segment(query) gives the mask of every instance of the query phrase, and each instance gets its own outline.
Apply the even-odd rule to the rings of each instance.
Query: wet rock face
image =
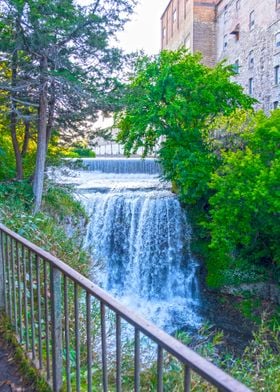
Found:
[[[223,295],[220,293],[212,292],[206,289],[202,295],[203,307],[201,311],[204,316],[215,329],[223,331],[224,335],[222,351],[228,351],[234,354],[241,355],[253,336],[253,333],[256,327],[253,321],[242,315],[242,314],[238,309],[240,301],[240,298],[232,295]]]
[[[247,294],[249,294],[262,299],[270,301],[279,305],[280,303],[280,287],[276,284],[269,283],[265,282],[261,282],[259,283],[243,284],[237,287],[229,286],[222,289],[222,293],[236,295],[243,297]]]
[[[62,223],[63,226],[67,235],[67,237],[74,239],[77,244],[77,246],[81,247],[82,246],[84,242],[84,238],[86,234],[87,228],[87,219],[82,217],[80,219],[74,218],[70,216],[66,216],[68,217],[65,217]]]

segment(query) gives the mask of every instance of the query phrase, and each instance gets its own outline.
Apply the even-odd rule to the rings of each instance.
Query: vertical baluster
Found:
[[[23,329],[22,320],[23,316],[22,311],[22,292],[21,281],[22,283],[21,276],[21,262],[19,254],[19,244],[20,243],[16,242],[16,262],[17,266],[18,282],[18,300],[19,314],[18,319],[19,317],[19,329],[20,343],[24,342],[23,341]],[[23,244],[21,248],[23,252]]]
[[[87,365],[87,369],[88,375],[87,373],[88,379],[88,392],[92,392],[92,360],[91,333],[92,326],[91,323],[91,296],[89,292],[87,292],[86,295],[87,315]]]
[[[34,302],[33,283],[33,263],[32,258],[33,260],[33,255],[29,249],[29,269],[30,289],[30,301],[31,309],[30,307],[31,327],[31,332],[32,352],[32,358],[34,361],[36,357],[35,346],[35,329],[34,310]]]
[[[25,331],[25,338],[26,350],[28,353],[29,349],[29,330],[28,313],[28,309],[27,290],[27,280],[26,274],[27,276],[26,263],[26,254],[24,246],[23,249],[23,281],[24,301],[24,311]]]
[[[14,319],[11,321],[13,321],[13,325],[15,328],[16,335],[18,335],[18,328],[17,309],[17,304],[16,287],[15,268],[15,263],[14,250],[15,252],[14,245],[14,241],[15,240],[11,239],[11,260],[12,284],[12,293],[13,307]]]
[[[158,346],[157,361],[157,392],[163,392],[163,350],[161,346]]]
[[[62,358],[62,307],[61,277],[61,272],[57,268],[50,264],[50,278],[51,300],[51,313],[52,347],[52,374],[53,382],[52,384],[54,392],[60,392],[62,385],[62,371],[63,367]]]
[[[103,384],[103,391],[106,392],[108,391],[108,380],[107,361],[107,351],[106,332],[106,313],[105,306],[101,301],[101,328],[102,356],[102,364]]]
[[[68,280],[66,276],[64,274],[64,307],[65,321],[64,319],[65,325],[65,340],[66,360],[66,374],[67,388],[67,392],[71,392],[71,379],[70,377],[71,373],[70,362],[69,341],[69,324],[68,303]]]
[[[74,293],[75,313],[75,339],[76,345],[75,350],[76,348],[76,392],[80,392],[80,341],[79,320],[79,309],[78,286],[76,282],[75,281],[74,289]]]
[[[191,390],[191,371],[189,366],[187,365],[185,365],[184,368],[184,392],[190,392]]]
[[[134,388],[135,392],[138,392],[140,389],[140,333],[138,329],[136,327],[135,329],[135,334],[134,353]]]
[[[9,243],[9,238],[10,238],[7,234],[6,239],[6,258],[7,274],[8,292],[8,313],[10,320],[11,322],[12,320],[12,307],[11,288],[11,281],[10,264],[10,260]],[[10,241],[11,243],[11,238]]]
[[[41,307],[41,288],[40,269],[40,260],[37,254],[36,256],[36,270],[37,290],[37,296],[38,316],[38,345],[39,363],[39,367],[41,370],[43,366],[42,363],[42,329],[41,320],[42,316]]]
[[[49,314],[48,293],[48,280],[47,267],[47,263],[44,259],[44,305],[45,316],[44,314],[45,320],[45,336],[46,356],[46,362],[47,380],[50,380],[50,357],[49,336]]]
[[[4,233],[0,230],[1,247],[0,252],[0,300],[0,311],[4,310],[7,312],[6,292],[6,276],[5,265],[4,246]]]
[[[117,392],[121,392],[122,387],[121,376],[121,329],[121,319],[119,314],[116,314],[116,388]]]
[[[4,266],[4,277],[3,275],[4,280],[5,296],[5,311],[7,315],[8,313],[8,299],[7,282],[7,262],[8,264],[7,255],[7,238],[8,238],[6,233],[5,236],[5,249],[3,247]],[[4,243],[3,241],[3,245],[4,247]],[[4,237],[4,234],[3,235]],[[5,250],[5,253],[4,251]]]

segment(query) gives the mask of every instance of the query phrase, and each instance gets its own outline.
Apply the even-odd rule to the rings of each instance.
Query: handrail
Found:
[[[117,317],[125,320],[134,327],[138,334],[141,332],[157,344],[160,351],[164,349],[180,361],[184,366],[186,371],[185,375],[186,379],[190,379],[188,371],[192,370],[206,380],[220,391],[235,392],[250,392],[248,388],[177,340],[163,331],[147,320],[130,310],[109,294],[76,271],[68,265],[57,258],[9,229],[0,223],[2,263],[4,267],[3,273],[6,278],[4,283],[5,289],[9,293],[5,293],[6,303],[6,311],[9,311],[8,301],[12,299],[12,295],[10,295],[13,277],[13,273],[6,270],[8,262],[13,268],[13,255],[8,257],[9,251],[9,247],[7,238],[10,237],[10,242],[15,241],[17,252],[19,244],[30,252],[36,256],[37,268],[38,260],[42,260],[50,265],[50,270],[56,282],[60,282],[55,275],[56,270],[70,281],[74,282],[75,287],[79,287],[86,291],[87,299],[91,296],[99,300],[102,308],[107,307],[111,309]],[[58,298],[51,299],[51,306],[54,308],[55,299],[61,298],[61,293],[56,293],[57,287],[53,287],[50,293]],[[54,314],[57,309],[52,309],[52,316],[57,318],[56,330],[62,329],[60,316]],[[79,308],[77,297],[75,295],[75,311],[77,312]],[[185,382],[185,391],[190,390],[190,380],[187,386]],[[105,338],[103,335],[103,347],[106,353],[106,346],[104,347]],[[55,384],[54,381],[53,386],[54,390],[59,390]],[[106,365],[106,358],[103,358],[103,365]],[[13,253],[11,244],[9,253]],[[103,382],[103,390],[106,390],[106,380],[105,387]],[[158,368],[162,368],[162,363],[160,363]],[[55,333],[51,336],[55,339]],[[61,355],[61,353],[53,353],[57,355]],[[60,387],[61,381],[57,381]],[[19,265],[20,260],[16,259]],[[50,286],[55,283],[50,282]],[[51,322],[55,324],[55,319]],[[162,385],[160,381],[158,385]]]

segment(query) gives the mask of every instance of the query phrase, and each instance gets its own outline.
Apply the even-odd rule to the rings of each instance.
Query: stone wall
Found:
[[[239,0],[240,7],[238,10],[238,0],[221,0],[217,7],[217,62],[225,58],[228,63],[233,64],[238,62],[239,66],[239,72],[234,79],[243,86],[246,93],[249,93],[259,101],[256,108],[264,108],[266,112],[274,108],[274,103],[280,101],[280,84],[276,85],[275,80],[275,67],[280,64],[280,47],[276,47],[276,35],[280,30],[280,8],[276,10],[276,0],[270,0],[263,1],[253,0]],[[254,24],[250,28],[250,14],[254,11]],[[253,85],[253,91],[250,91],[249,81],[251,78]]]
[[[227,286],[222,288],[221,290],[224,294],[228,294],[242,297],[246,297],[248,293],[249,294],[261,299],[268,300],[279,305],[280,305],[280,289],[279,285],[271,283],[263,282],[258,283],[244,284],[237,286]]]
[[[161,20],[162,32],[162,49],[176,50],[178,48],[183,46],[189,48],[192,52],[193,48],[192,46],[193,36],[193,0],[171,0],[166,9],[163,15]]]
[[[276,36],[280,31],[280,7],[275,0],[205,0],[201,1],[195,0],[171,0],[162,17],[162,48],[174,50],[182,46],[190,48],[191,52],[200,51],[204,57],[204,63],[210,66],[224,59],[230,64],[238,64],[238,74],[233,79],[244,87],[245,92],[249,93],[260,102],[255,106],[268,112],[280,104],[280,70],[277,84],[275,75],[277,66],[280,66],[280,44],[276,46]]]

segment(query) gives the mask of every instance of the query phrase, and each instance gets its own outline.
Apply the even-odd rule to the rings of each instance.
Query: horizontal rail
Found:
[[[125,320],[134,327],[136,331],[137,341],[136,354],[137,352],[137,362],[135,372],[139,378],[138,362],[139,350],[139,331],[149,338],[159,346],[159,362],[160,374],[162,370],[161,358],[163,349],[179,360],[186,368],[192,370],[206,380],[220,391],[231,392],[249,392],[250,389],[214,365],[174,338],[163,331],[147,320],[130,310],[109,294],[56,257],[45,251],[19,235],[15,233],[2,224],[0,224],[0,232],[2,232],[22,246],[32,252],[39,258],[50,264],[50,268],[54,268],[58,270],[71,281],[83,289],[89,294],[100,301],[102,306],[102,321],[104,318],[104,304],[116,314],[118,322],[118,331],[119,329],[119,317]],[[105,346],[105,336],[104,327],[102,323],[102,346]],[[107,388],[106,373],[107,369],[103,375],[105,385],[104,390]],[[118,384],[120,384],[119,375],[120,369],[118,369]],[[75,288],[75,302],[77,299],[77,293]],[[118,347],[121,341],[118,337]],[[91,306],[87,302],[87,309]],[[139,385],[139,379],[135,381]],[[119,357],[119,346],[117,354]],[[79,362],[79,357],[75,359]],[[67,343],[69,338],[66,336]],[[90,353],[87,357],[91,358]],[[102,361],[105,362],[105,357]]]

